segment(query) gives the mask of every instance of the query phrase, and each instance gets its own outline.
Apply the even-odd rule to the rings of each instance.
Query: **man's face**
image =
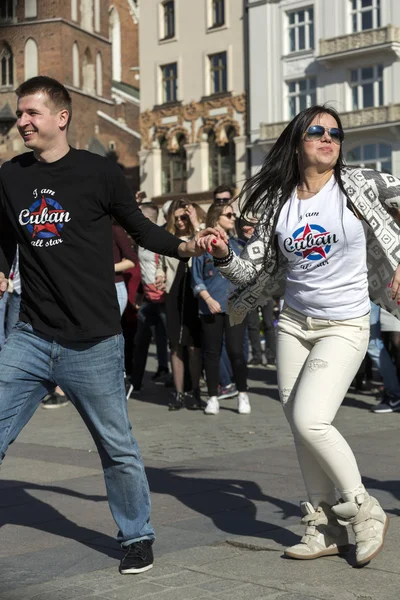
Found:
[[[68,111],[64,110],[58,110],[51,102],[46,93],[42,92],[38,92],[34,94],[21,97],[18,99],[16,115],[17,115],[17,127],[26,147],[35,151],[40,152],[52,149],[64,137],[68,118]]]
[[[223,192],[217,193],[214,199],[214,202],[217,204],[221,204],[226,203],[232,200],[232,195],[227,191]]]

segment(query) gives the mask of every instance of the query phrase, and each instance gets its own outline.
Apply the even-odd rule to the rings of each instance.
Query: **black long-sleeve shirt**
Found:
[[[120,333],[120,318],[114,283],[114,269],[111,215],[117,220],[138,244],[159,254],[178,257],[178,247],[181,241],[143,216],[118,165],[104,158],[86,151],[71,149],[64,157],[53,163],[38,162],[32,153],[23,154],[4,164],[0,170],[0,270],[8,275],[17,242],[20,248],[20,268],[22,287],[21,320],[31,323],[33,328],[55,339],[75,341],[103,338]]]

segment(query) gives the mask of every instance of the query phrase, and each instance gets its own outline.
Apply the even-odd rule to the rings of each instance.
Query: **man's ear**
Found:
[[[59,127],[62,129],[66,128],[68,124],[69,116],[69,111],[66,109],[64,109],[59,112]]]

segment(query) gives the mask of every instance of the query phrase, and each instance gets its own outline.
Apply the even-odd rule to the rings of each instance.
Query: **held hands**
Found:
[[[219,229],[213,229],[209,228],[202,231],[196,236],[197,240],[196,244],[198,248],[204,252],[209,252],[213,256],[220,258],[225,258],[228,254],[228,240],[227,236],[225,232]]]
[[[399,265],[396,270],[392,279],[391,282],[388,287],[391,288],[392,294],[392,300],[396,300],[398,305],[400,305],[400,265]]]
[[[220,256],[226,256],[228,252],[227,246],[228,240],[225,233],[223,231],[213,228],[208,228],[198,233],[192,240],[186,242],[182,242],[179,247],[179,255],[182,257],[200,256],[208,251],[214,255],[219,256],[212,251],[217,244],[222,243],[221,249],[226,248],[226,252]]]
[[[4,293],[7,291],[8,285],[8,280],[5,276],[4,273],[0,272],[0,298],[2,298]]]

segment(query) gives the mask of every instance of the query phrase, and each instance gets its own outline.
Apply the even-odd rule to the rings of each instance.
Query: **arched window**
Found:
[[[0,47],[0,87],[8,87],[14,85],[13,62],[13,57],[11,49],[5,42]]]
[[[72,55],[73,77],[73,86],[79,89],[80,85],[80,73],[79,48],[77,42],[73,43]]]
[[[236,158],[234,136],[235,138],[235,131],[231,126],[226,132],[226,142],[223,146],[217,145],[216,140],[215,132],[211,130],[208,136],[209,152],[209,184],[211,189],[223,184],[235,187],[236,183]]]
[[[71,18],[73,21],[77,21],[78,19],[78,1],[76,0],[71,0]]]
[[[93,61],[91,53],[89,48],[87,48],[84,54],[82,68],[82,87],[84,91],[90,94],[95,94],[95,70]]]
[[[81,27],[86,30],[92,32],[93,30],[93,0],[81,0],[80,6],[81,22]]]
[[[167,141],[164,137],[160,140],[161,156],[162,194],[179,193],[186,193],[186,151],[184,147],[185,142],[185,138],[182,134],[177,136],[178,147],[176,152],[169,151],[167,145]]]
[[[119,17],[118,12],[114,6],[110,12],[109,24],[110,30],[110,38],[112,46],[112,79],[116,81],[121,81],[121,30],[120,21]]]
[[[39,71],[38,64],[38,47],[36,42],[30,37],[26,42],[24,52],[25,78],[25,80],[38,75]]]
[[[96,32],[100,32],[101,28],[101,13],[100,0],[94,0],[94,29]]]
[[[388,173],[392,173],[392,149],[390,145],[377,143],[370,144],[366,144],[363,146],[358,146],[347,152],[346,159],[347,164],[355,166],[359,166],[365,168],[369,168]]]
[[[37,15],[37,0],[25,0],[25,18],[35,18]]]
[[[96,93],[98,96],[102,96],[103,92],[103,76],[102,61],[102,57],[100,52],[98,52],[96,56]]]

